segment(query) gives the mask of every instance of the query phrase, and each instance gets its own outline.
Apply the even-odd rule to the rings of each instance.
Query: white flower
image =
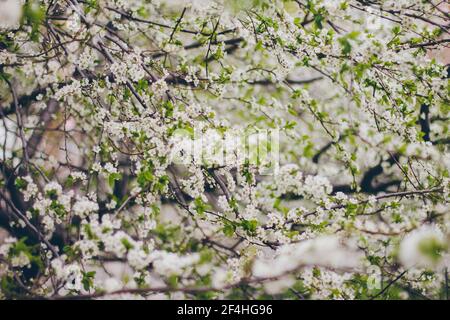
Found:
[[[218,289],[219,289],[225,286],[229,283],[230,283],[230,278],[229,274],[225,269],[221,268],[220,268],[216,270],[215,271],[212,276],[212,287]]]
[[[97,244],[93,241],[85,239],[77,241],[74,245],[74,246],[80,250],[83,258],[85,260],[87,260],[98,255],[99,254],[99,250]]]
[[[159,273],[159,274],[168,276],[173,275],[178,275],[182,273],[183,269],[194,264],[199,261],[199,256],[197,253],[180,256],[174,253],[162,251],[154,251],[151,255],[153,259],[153,264],[155,272]]]
[[[109,293],[121,289],[121,284],[117,279],[113,278],[107,278],[104,282],[103,288],[104,286],[105,291]]]
[[[156,95],[154,96],[161,97],[165,95],[165,94],[168,90],[168,86],[165,80],[164,79],[160,79],[151,84],[151,92],[152,92]]]
[[[100,172],[102,169],[102,167],[100,163],[97,162],[93,164],[91,169],[92,169],[93,172]]]
[[[332,236],[326,236],[308,240],[295,244],[291,244],[285,245],[279,249],[276,256],[271,259],[257,259],[254,264],[253,268],[253,272],[256,277],[266,277],[283,275],[286,272],[291,272],[302,266],[322,266],[340,269],[347,268],[357,269],[361,266],[362,253],[354,248],[341,244],[339,238]]]
[[[94,51],[90,48],[86,48],[83,52],[78,58],[77,64],[82,70],[87,69],[93,68],[95,65],[96,56],[94,55]]]
[[[72,172],[70,176],[76,181],[77,180],[83,181],[87,179],[87,177],[85,173],[83,172],[73,171],[75,172]]]
[[[79,14],[75,13],[74,13],[66,20],[66,24],[65,25],[68,30],[74,33],[79,31],[81,27],[81,20]]]
[[[27,186],[26,189],[23,194],[24,196],[24,200],[27,201],[34,197],[38,194],[39,190],[36,184],[35,184],[30,176],[26,176],[22,178],[27,182]]]
[[[127,259],[130,265],[131,266],[136,269],[142,269],[146,267],[151,261],[152,258],[143,250],[138,248],[134,248],[129,251],[127,255]]]
[[[42,225],[43,223],[46,234],[52,234],[55,229],[55,222],[52,217],[48,216],[50,215],[45,215],[42,220]]]
[[[138,243],[131,238],[128,234],[122,231],[119,231],[114,234],[103,238],[103,242],[105,246],[105,251],[113,253],[119,257],[124,257],[128,250],[134,249],[139,247]]]
[[[81,269],[78,265],[74,264],[65,267],[63,271],[65,282],[64,288],[71,290],[80,291],[82,288],[82,276]]]
[[[17,61],[17,57],[16,55],[5,50],[4,51],[0,51],[0,64],[11,64],[16,62]]]
[[[55,193],[58,195],[60,195],[62,192],[62,188],[60,184],[57,182],[53,181],[48,183],[47,183],[45,187],[44,188],[44,192],[47,193],[51,191],[57,192]]]
[[[448,245],[446,238],[442,231],[435,225],[425,225],[411,232],[404,238],[400,245],[399,259],[406,268],[416,267],[430,268],[439,266],[443,259],[443,256]]]
[[[1,246],[0,244],[0,255],[7,256],[9,252],[9,251],[15,242],[17,242],[17,239],[13,237],[9,237],[5,239],[4,238],[4,242]]]
[[[264,283],[264,287],[266,292],[269,294],[277,294],[281,293],[288,288],[292,286],[295,282],[295,278],[290,276],[286,277],[283,277],[279,279],[272,281]]]
[[[97,203],[92,201],[88,198],[84,196],[82,197],[77,197],[77,199],[75,203],[72,208],[74,214],[80,216],[80,217],[84,217],[90,214],[99,210],[99,207]]]
[[[11,259],[11,265],[14,267],[22,267],[26,266],[30,264],[30,261],[27,255],[22,251],[17,255],[13,256]]]
[[[111,200],[107,205],[106,203],[106,208],[108,209],[112,209],[116,208],[117,204],[116,200],[112,199]]]
[[[111,163],[109,162],[104,165],[104,170],[108,173],[116,173],[118,172],[117,168]]]
[[[18,27],[19,25],[22,14],[22,8],[23,0],[0,0],[0,29],[13,29]]]

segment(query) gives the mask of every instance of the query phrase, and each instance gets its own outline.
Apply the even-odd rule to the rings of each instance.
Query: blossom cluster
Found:
[[[279,0],[238,1],[116,0],[0,1],[0,228],[9,234],[0,244],[0,299],[31,298],[218,299],[234,298],[325,299],[420,299],[449,298],[448,271],[450,264],[450,200],[448,10],[437,1]]]

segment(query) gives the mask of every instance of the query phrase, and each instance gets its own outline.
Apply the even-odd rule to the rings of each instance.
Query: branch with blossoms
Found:
[[[449,238],[449,104],[448,88],[449,12],[444,3],[438,1],[288,0],[228,1],[3,0],[0,6],[0,298],[53,299],[148,298],[258,299],[423,299],[448,298]]]

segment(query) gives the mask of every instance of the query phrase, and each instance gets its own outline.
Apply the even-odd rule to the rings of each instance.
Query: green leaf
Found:
[[[88,272],[83,272],[82,275],[83,275],[82,282],[84,290],[89,291],[89,289],[93,287],[93,281],[96,273],[95,271],[92,271]]]
[[[116,180],[118,181],[122,179],[122,175],[119,173],[111,173],[108,178],[108,183],[111,188],[113,188]]]
[[[234,235],[236,228],[236,227],[233,223],[227,222],[226,222],[222,230],[225,236],[226,235],[228,237],[232,237]]]
[[[15,182],[15,186],[19,189],[24,189],[26,188],[27,184],[26,180],[25,180],[21,178],[16,178]]]
[[[254,235],[256,234],[256,230],[258,225],[258,221],[256,220],[243,220],[241,223],[241,227],[250,235]]]
[[[127,250],[130,250],[134,248],[133,244],[131,244],[129,240],[127,238],[123,238],[122,237],[121,242]]]

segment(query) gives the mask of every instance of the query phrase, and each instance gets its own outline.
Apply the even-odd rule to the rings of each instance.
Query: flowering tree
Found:
[[[180,298],[184,299],[265,298],[298,299],[448,298],[450,220],[449,87],[445,57],[450,31],[448,7],[439,0],[273,0],[184,1],[166,0],[0,0],[0,102],[1,133],[0,224],[5,238],[0,242],[0,298]]]

